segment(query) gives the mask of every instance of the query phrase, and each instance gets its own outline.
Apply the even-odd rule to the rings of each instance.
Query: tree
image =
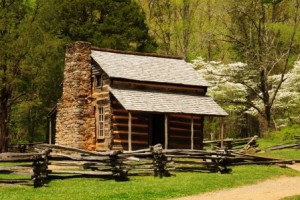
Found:
[[[199,72],[202,75],[213,85],[208,91],[208,94],[214,97],[230,115],[226,122],[229,122],[228,128],[233,130],[231,124],[236,127],[235,131],[238,131],[239,127],[243,126],[244,120],[241,116],[246,113],[259,118],[260,113],[257,111],[264,109],[263,101],[257,97],[254,99],[248,86],[249,85],[256,85],[256,82],[249,82],[255,80],[248,78],[254,76],[255,76],[255,71],[248,71],[248,67],[247,64],[241,62],[229,64],[225,64],[221,62],[205,62],[203,58],[199,57],[193,61],[194,66]],[[289,71],[285,75],[286,81],[283,82],[272,108],[273,115],[272,116],[273,122],[276,128],[293,124],[299,122],[300,116],[299,117],[300,95],[300,64],[298,60]],[[269,75],[269,81],[273,87],[268,88],[268,93],[273,94],[277,90],[277,86],[281,79],[281,75]],[[245,84],[241,84],[241,79],[247,80],[247,86]]]
[[[91,42],[93,45],[105,48],[110,48],[122,50],[128,50],[144,52],[152,52],[156,49],[156,44],[153,38],[148,35],[148,28],[145,22],[145,16],[137,4],[137,3],[131,0],[103,0],[99,1],[95,0],[48,0],[43,11],[43,21],[41,24],[47,32],[51,32],[55,36],[63,38],[68,38],[69,42],[80,40]]]
[[[1,5],[0,22],[0,31],[1,35],[0,42],[3,47],[0,51],[1,56],[0,67],[0,115],[0,151],[6,151],[8,138],[12,141],[16,142],[21,140],[25,142],[44,141],[47,128],[47,114],[56,103],[60,95],[65,49],[65,44],[78,40],[86,40],[99,47],[148,52],[154,51],[156,47],[155,41],[149,36],[144,14],[135,2],[128,0],[123,1],[115,0],[105,0],[101,1],[91,0],[83,1],[77,0],[73,1],[67,0],[62,1],[54,0],[47,1],[39,0],[32,1],[10,0],[3,0]]]
[[[295,36],[299,34],[297,30],[299,14],[299,0],[294,0],[294,8],[291,17],[281,19],[278,15],[278,21],[272,23],[272,16],[269,11],[271,9],[270,4],[275,5],[280,4],[281,1],[269,1],[255,0],[239,1],[233,0],[228,13],[231,18],[231,24],[226,23],[228,33],[225,33],[226,41],[232,43],[237,55],[236,59],[241,60],[247,64],[247,70],[251,72],[251,76],[245,76],[245,71],[241,71],[233,76],[236,82],[242,84],[247,87],[250,93],[247,104],[257,111],[264,120],[267,128],[271,128],[272,108],[277,97],[279,91],[283,83],[286,79],[285,75],[291,65],[290,61],[295,52],[294,51],[296,44]],[[279,74],[281,78],[277,83],[270,81],[270,75]],[[263,108],[258,107],[253,103],[252,99],[259,99],[263,104]],[[286,29],[289,29],[288,38],[283,40],[282,35]],[[270,87],[276,87],[271,94]],[[282,24],[284,19],[285,25]]]
[[[30,88],[30,83],[33,79],[31,72],[36,69],[29,67],[26,62],[26,59],[33,49],[32,37],[36,37],[33,30],[30,27],[34,21],[34,15],[30,15],[35,11],[29,7],[26,1],[20,0],[1,0],[0,7],[0,43],[1,47],[0,54],[0,152],[7,150],[8,134],[8,126],[10,110],[15,104],[29,97],[34,97],[34,94],[28,96],[28,92]]]
[[[285,80],[282,84],[281,88],[279,89],[277,97],[272,109],[273,113],[273,121],[276,129],[286,126],[295,124],[299,124],[300,120],[300,114],[299,116],[300,108],[300,62],[296,61],[291,69],[287,72],[285,76]],[[278,84],[281,80],[281,75],[274,75],[269,78],[273,81]],[[277,90],[275,83],[270,90],[270,93],[273,93]]]
[[[145,0],[147,1],[140,0],[136,0],[144,10],[147,14],[147,19],[151,34],[154,35],[158,42],[161,50],[164,54],[170,55],[183,56],[186,60],[191,50],[191,44],[193,41],[197,27],[197,18],[200,17],[199,12],[201,1],[199,0],[179,0],[181,1],[173,0]]]

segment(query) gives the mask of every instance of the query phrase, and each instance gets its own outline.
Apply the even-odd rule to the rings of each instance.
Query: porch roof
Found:
[[[228,115],[211,97],[205,96],[186,94],[181,94],[168,92],[139,90],[128,89],[110,88],[110,91],[126,110],[131,111],[157,112],[164,113],[173,113],[192,114],[212,116],[226,116]]]

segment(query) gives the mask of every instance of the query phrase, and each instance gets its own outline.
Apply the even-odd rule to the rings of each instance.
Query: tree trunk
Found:
[[[268,131],[272,128],[271,125],[271,108],[273,108],[269,105],[265,105],[265,117]]]
[[[7,120],[8,116],[7,107],[2,105],[0,109],[0,153],[5,152],[7,151],[8,147],[8,142],[7,137],[8,137]]]

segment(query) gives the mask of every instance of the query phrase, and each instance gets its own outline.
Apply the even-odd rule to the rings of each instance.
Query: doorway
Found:
[[[151,136],[152,136],[150,141],[151,143],[151,145],[161,144],[164,148],[165,138],[164,133],[165,129],[165,125],[164,122],[165,118],[164,114],[152,114],[151,118],[151,122],[150,126],[152,131],[151,132]]]

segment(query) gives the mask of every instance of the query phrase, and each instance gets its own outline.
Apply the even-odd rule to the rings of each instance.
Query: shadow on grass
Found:
[[[69,179],[88,178],[93,178],[98,180],[96,181],[108,181],[115,180],[116,182],[120,182],[129,181],[131,177],[152,176],[156,177],[153,173],[149,172],[140,172],[136,171],[136,173],[133,169],[133,171],[129,171],[127,176],[126,177],[122,177],[107,175],[96,175],[76,174],[72,175],[68,174],[61,174],[57,175],[53,174],[48,174],[47,178],[43,179],[42,182],[40,182],[38,187],[42,187],[46,186],[51,183],[52,180],[65,180]],[[195,172],[208,174],[210,173],[214,173],[218,172],[221,173],[223,172],[218,171],[218,169],[210,169],[210,170],[205,167],[197,167],[193,168],[189,167],[179,167],[174,170],[170,170],[170,172],[169,176],[176,176],[176,172],[184,173],[185,172]],[[13,179],[0,179],[0,184],[13,185],[32,186],[30,187],[34,186],[34,182],[32,179],[28,178],[17,178]],[[231,169],[226,169],[226,170],[222,173],[227,174],[231,174]],[[2,174],[11,174],[11,171],[7,170],[8,171],[1,171]],[[164,178],[168,178],[164,176],[159,176],[157,177]]]

